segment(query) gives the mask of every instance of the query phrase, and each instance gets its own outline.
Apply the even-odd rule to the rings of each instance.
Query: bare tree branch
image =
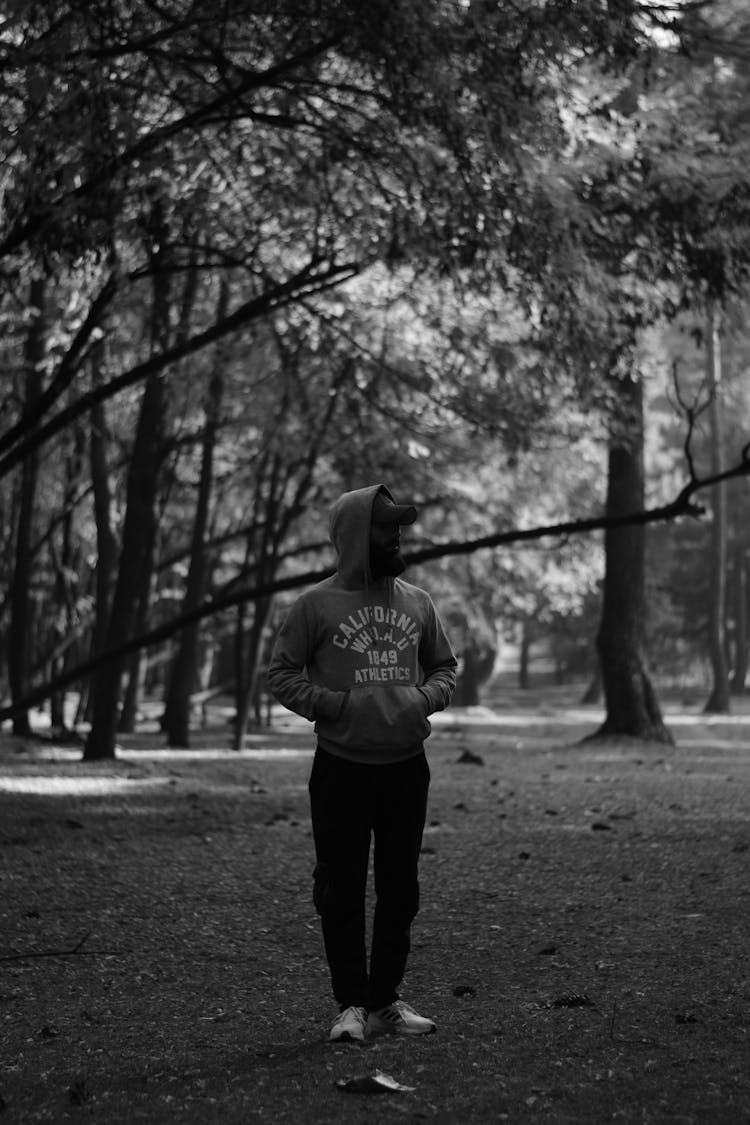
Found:
[[[672,367],[672,382],[677,406],[687,421],[687,427],[683,447],[684,453],[688,467],[690,481],[697,480],[693,449],[693,439],[696,425],[700,416],[705,413],[710,405],[712,396],[706,393],[705,380],[702,380],[693,397],[693,402],[688,402],[683,393],[679,378],[679,359],[675,357]]]
[[[75,377],[93,334],[100,326],[103,314],[115,294],[118,282],[116,274],[112,272],[93,301],[85,319],[79,328],[48,386],[34,404],[32,409],[25,411],[17,423],[0,435],[0,456],[11,448],[37,425],[55,402],[59,399]]]
[[[438,558],[464,554],[514,543],[590,532],[616,527],[642,525],[673,520],[682,516],[698,517],[704,513],[704,508],[692,500],[698,492],[727,480],[750,475],[750,441],[742,450],[740,460],[734,465],[718,474],[689,480],[671,503],[615,517],[601,516],[569,521],[527,529],[513,529],[470,540],[441,543],[406,554],[403,561],[411,565],[432,561]],[[191,611],[181,614],[150,631],[90,659],[31,690],[18,702],[0,707],[0,722],[40,704],[56,692],[83,679],[103,665],[142,649],[164,642],[187,626],[248,601],[256,601],[276,593],[308,586],[330,576],[334,568],[328,567],[249,587],[241,588],[211,600]]]
[[[360,267],[355,263],[335,264],[312,261],[300,271],[285,281],[277,283],[244,303],[232,313],[202,332],[153,356],[99,387],[92,389],[46,422],[36,427],[14,446],[4,457],[0,457],[0,479],[16,467],[33,451],[89,411],[92,407],[153,374],[200,350],[207,345],[231,333],[257,318],[298,299],[302,294],[310,296],[331,288],[354,276]]]

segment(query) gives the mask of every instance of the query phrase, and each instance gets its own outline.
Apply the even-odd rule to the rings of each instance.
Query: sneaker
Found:
[[[436,1032],[436,1026],[433,1021],[416,1013],[410,1006],[402,1001],[397,1001],[376,1011],[370,1012],[367,1024],[367,1031],[375,1034],[380,1033],[387,1033],[407,1035],[422,1035]]]
[[[364,1041],[367,1018],[366,1008],[357,1006],[350,1006],[342,1011],[332,1027],[329,1038],[332,1041],[347,1042]]]

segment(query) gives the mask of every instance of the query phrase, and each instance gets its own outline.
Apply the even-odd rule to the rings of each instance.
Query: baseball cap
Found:
[[[372,509],[372,522],[379,524],[394,523],[406,525],[415,523],[417,516],[417,510],[413,505],[397,504],[382,490],[375,497]]]

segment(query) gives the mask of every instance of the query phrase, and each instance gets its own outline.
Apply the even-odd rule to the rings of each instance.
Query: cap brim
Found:
[[[396,523],[406,525],[412,524],[416,521],[418,513],[416,508],[411,505],[390,504],[375,515],[373,512],[373,522],[380,524]]]

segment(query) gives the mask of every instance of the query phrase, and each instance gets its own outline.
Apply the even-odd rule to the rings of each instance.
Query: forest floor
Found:
[[[311,893],[312,847],[306,788],[311,759],[311,730],[278,711],[273,729],[252,734],[243,753],[230,751],[225,721],[196,737],[192,751],[167,751],[153,723],[126,739],[114,763],[82,764],[79,749],[0,738],[0,1125],[96,1120],[112,1125],[146,1123],[462,1123],[750,1122],[750,878],[750,710],[710,720],[695,707],[664,707],[677,744],[579,741],[597,725],[597,709],[575,708],[548,692],[498,707],[450,711],[437,717],[428,749],[433,781],[421,869],[423,901],[403,996],[437,1021],[437,1034],[421,1039],[376,1038],[362,1046],[328,1044],[327,1034],[335,1015]],[[380,1070],[413,1090],[374,1095],[342,1092],[335,1082]]]

